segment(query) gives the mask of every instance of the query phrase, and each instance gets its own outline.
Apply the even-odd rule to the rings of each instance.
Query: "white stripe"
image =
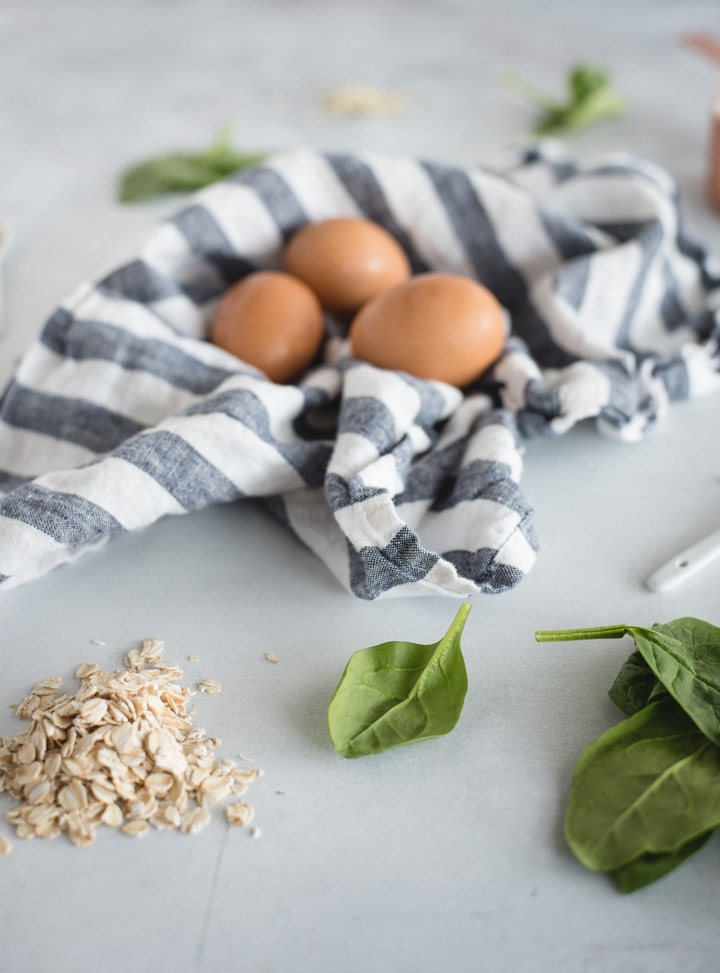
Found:
[[[184,335],[194,338],[205,338],[210,319],[218,301],[206,303],[204,309],[191,300],[181,295],[175,295],[154,301],[149,304],[155,313],[168,322]]]
[[[209,463],[220,471],[240,490],[247,495],[264,496],[305,487],[305,482],[295,468],[282,457],[273,446],[258,437],[242,423],[223,414],[170,417],[156,428],[177,434],[191,446]]]
[[[325,500],[323,487],[295,491],[284,496],[284,504],[290,527],[304,544],[318,557],[323,561],[331,572],[345,587],[349,589],[348,554],[347,540],[335,520]]]
[[[550,421],[550,426],[554,433],[563,433],[583,419],[596,416],[610,402],[612,387],[608,374],[593,366],[590,362],[583,361],[575,363],[559,372],[546,373],[547,388],[557,387],[560,404],[561,414]]]
[[[643,252],[640,243],[630,241],[616,248],[596,254],[589,264],[589,273],[579,313],[584,340],[587,346],[581,341],[578,351],[585,348],[611,350],[616,348],[617,333],[626,313],[628,301],[636,282],[643,258]]]
[[[54,564],[67,548],[39,529],[24,522],[0,514],[0,574],[12,575],[27,569],[27,564],[41,565],[49,560]]]
[[[283,242],[280,230],[265,205],[253,189],[240,183],[230,182],[220,182],[198,194],[196,198],[209,212],[227,238],[235,252],[260,267],[279,267],[281,263],[280,253]]]
[[[356,503],[351,506],[335,511],[335,518],[343,532],[356,550],[369,546],[383,549],[390,543],[401,528],[405,526],[391,500],[385,493]]]
[[[550,277],[540,278],[532,288],[531,297],[534,305],[546,323],[555,343],[580,358],[601,358],[608,357],[635,360],[616,346],[615,339],[639,265],[641,248],[636,244],[626,244],[622,248],[598,254],[590,265],[590,272],[580,312],[574,309],[556,294]]]
[[[654,183],[628,172],[627,174],[607,175],[588,173],[561,183],[550,201],[553,211],[559,215],[601,224],[616,222],[621,223],[659,219],[669,238],[673,239],[677,231],[678,216],[674,203]]]
[[[419,255],[433,270],[456,273],[467,276],[474,276],[475,271],[467,256],[465,249],[455,233],[447,213],[426,170],[411,158],[383,159],[371,156],[366,158],[384,191],[397,222],[401,226]]]
[[[523,463],[521,455],[516,444],[514,435],[505,427],[498,424],[490,424],[483,427],[474,434],[468,443],[463,453],[462,466],[464,467],[475,461],[482,461],[505,464],[509,467],[510,475],[516,483],[520,480],[523,468]]]
[[[532,198],[516,189],[506,181],[474,170],[469,170],[469,178],[490,220],[494,234],[505,257],[529,284],[539,276],[555,269],[561,262],[561,257],[547,233],[539,216],[537,204]]]
[[[379,455],[377,447],[372,440],[362,434],[351,432],[343,432],[338,435],[333,446],[332,454],[328,467],[328,473],[339,475],[348,481],[362,472],[376,461]]]
[[[305,150],[297,150],[274,157],[267,166],[278,173],[288,185],[311,222],[339,216],[353,217],[363,215],[357,204],[338,178],[328,161],[323,157],[311,151]]]
[[[17,568],[2,585],[3,591],[19,586],[42,576],[55,568],[69,564],[105,546],[109,539],[105,538],[82,547],[74,548],[59,547],[53,550],[48,550],[33,559],[16,562]],[[3,540],[3,531],[0,525],[0,544]],[[2,565],[0,561],[0,572],[2,572]]]
[[[35,348],[31,362],[24,362],[19,368],[17,378],[27,388],[43,393],[65,396],[72,392],[72,398],[85,399],[144,425],[155,424],[166,416],[183,409],[199,400],[201,396],[180,388],[149,372],[127,369],[108,360],[79,360],[67,359],[40,345]]]
[[[388,454],[378,458],[375,462],[369,464],[361,471],[359,479],[365,488],[386,490],[391,498],[404,490],[404,483],[400,476],[393,456]]]
[[[86,447],[27,429],[15,427],[0,419],[0,470],[21,477],[33,477],[57,469],[73,467],[92,460],[96,458],[96,454]]]
[[[437,512],[429,511],[423,515],[417,524],[417,532],[425,548],[439,552],[457,550],[472,552],[484,548],[502,551],[502,561],[525,571],[535,558],[535,553],[518,527],[521,518],[516,512],[498,502],[480,497],[460,503],[451,508]],[[417,512],[412,510],[413,504],[398,507],[398,514],[409,523],[417,522]]]
[[[95,322],[116,327],[132,335],[145,340],[159,340],[182,348],[188,353],[197,342],[178,334],[176,330],[144,304],[119,297],[110,297],[94,290],[83,295],[83,299],[75,306],[67,308],[79,322],[86,322],[91,325]]]
[[[142,528],[164,515],[186,513],[185,509],[151,476],[125,460],[111,456],[89,467],[50,473],[36,480],[39,485],[58,492],[78,495],[104,509],[110,514],[128,531]]]

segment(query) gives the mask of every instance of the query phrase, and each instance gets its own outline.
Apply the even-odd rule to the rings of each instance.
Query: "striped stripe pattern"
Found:
[[[101,545],[116,533],[143,528],[161,517],[257,496],[360,598],[504,591],[517,585],[534,563],[538,547],[532,509],[520,488],[523,440],[533,435],[559,433],[591,417],[603,433],[636,440],[673,400],[718,390],[718,267],[681,226],[676,188],[666,173],[640,160],[617,157],[587,166],[535,149],[500,173],[477,167],[453,167],[406,158],[331,154],[301,150],[280,155],[194,195],[182,210],[150,232],[129,261],[98,281],[83,284],[51,317],[21,362],[0,404],[0,586],[16,586]],[[491,287],[506,308],[511,329],[503,355],[491,373],[464,391],[349,359],[343,340],[328,338],[325,360],[292,386],[280,386],[204,340],[219,300],[228,286],[252,270],[280,267],[283,243],[307,221],[340,215],[368,217],[386,226],[403,245],[415,271],[438,270],[473,276]]]

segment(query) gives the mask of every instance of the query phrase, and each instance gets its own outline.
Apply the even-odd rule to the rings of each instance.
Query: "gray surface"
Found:
[[[536,508],[542,551],[530,577],[511,594],[475,599],[464,639],[471,686],[461,723],[448,738],[362,760],[345,762],[332,751],[325,730],[325,706],[352,650],[393,637],[431,641],[441,636],[456,607],[444,598],[362,604],[341,590],[322,565],[252,501],[162,522],[25,587],[0,594],[0,734],[20,727],[7,706],[41,677],[70,674],[86,658],[117,665],[126,650],[147,635],[165,638],[168,657],[183,664],[195,652],[187,678],[219,678],[223,695],[197,698],[198,721],[223,739],[223,755],[250,754],[266,773],[251,792],[262,836],[227,830],[220,818],[199,838],[154,833],[142,842],[103,832],[92,849],[75,849],[66,840],[22,842],[0,864],[0,935],[3,968],[30,973],[88,967],[114,971],[432,971],[708,971],[717,969],[717,841],[668,879],[628,899],[578,865],[563,845],[561,815],[572,769],[582,747],[617,718],[605,692],[629,646],[623,642],[536,646],[534,628],[664,620],[691,613],[717,622],[717,569],[669,595],[651,594],[641,582],[665,558],[720,523],[717,399],[676,406],[643,443],[626,447],[599,438],[591,427],[529,446],[523,487]],[[633,107],[626,119],[572,137],[579,155],[622,147],[654,159],[679,178],[692,229],[720,251],[720,228],[703,201],[708,104],[719,77],[713,67],[678,47],[679,33],[716,26],[715,4],[633,3],[331,3],[127,2],[121,4],[6,0],[0,12],[0,85],[6,94],[0,116],[0,211],[16,225],[17,240],[6,270],[6,330],[0,348],[4,376],[55,305],[81,281],[115,262],[174,202],[122,209],[112,201],[114,179],[123,165],[148,153],[205,143],[227,121],[247,148],[316,147],[400,151],[451,161],[469,161],[522,139],[531,115],[496,82],[506,68],[555,88],[570,61],[593,58],[608,66]],[[319,103],[327,89],[352,81],[370,81],[408,92],[413,106],[396,118],[343,121],[326,118]],[[273,666],[263,656],[270,649],[282,660]]]

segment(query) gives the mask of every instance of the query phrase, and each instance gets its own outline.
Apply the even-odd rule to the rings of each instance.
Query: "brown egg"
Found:
[[[375,296],[408,279],[412,270],[405,252],[392,235],[379,224],[369,220],[357,218],[334,218],[306,225],[293,236],[285,249],[284,258],[285,269],[302,280],[315,292],[324,308],[341,315],[354,312]]]
[[[353,356],[383,368],[404,371],[421,378],[441,380],[459,387],[465,386],[481,375],[498,357],[503,347],[505,334],[504,317],[501,305],[489,290],[470,278],[444,273],[427,273],[414,276],[408,281],[378,296],[359,311],[351,324],[349,336]]]
[[[213,343],[248,363],[260,369],[274,382],[283,383],[289,382],[311,363],[319,348],[323,335],[323,320],[322,309],[316,296],[303,282],[285,273],[277,271],[259,271],[250,274],[229,289],[219,306],[210,330],[210,338]]]

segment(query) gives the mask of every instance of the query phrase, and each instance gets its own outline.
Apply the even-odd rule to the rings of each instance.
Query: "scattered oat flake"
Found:
[[[234,826],[245,826],[253,820],[254,816],[254,808],[250,804],[242,802],[237,802],[226,807],[225,813],[228,823]]]
[[[94,663],[81,663],[76,670],[79,689],[60,693],[61,680],[56,677],[39,682],[16,709],[16,717],[28,721],[28,727],[13,738],[0,737],[0,792],[5,791],[18,802],[6,815],[18,838],[53,838],[62,833],[75,845],[85,847],[94,843],[98,827],[105,826],[139,838],[153,829],[175,829],[195,836],[211,822],[211,809],[244,792],[261,771],[237,767],[233,761],[216,757],[221,741],[193,724],[188,704],[193,693],[189,687],[180,685],[183,670],[162,660],[163,642],[150,638],[126,654],[126,669],[106,672]],[[203,680],[198,688],[212,694],[222,691],[220,682]],[[254,812],[245,809],[229,812],[247,823]],[[11,843],[0,835],[0,854],[9,854]]]
[[[329,114],[340,117],[366,117],[396,114],[406,110],[409,104],[409,99],[404,93],[365,83],[355,83],[336,88],[327,95],[324,101],[325,109]]]
[[[250,831],[250,836],[254,839],[259,838],[261,835],[261,831],[259,827],[253,827]]]
[[[199,660],[199,656],[193,654],[188,657],[189,661],[194,662],[198,662]]]
[[[265,658],[269,661],[274,664],[278,664],[280,660],[272,651],[265,652]]]
[[[90,643],[96,646],[102,647],[106,646],[106,642],[102,640],[93,639]]]
[[[197,685],[197,687],[200,692],[213,695],[221,693],[222,689],[221,683],[212,679],[202,679]]]

